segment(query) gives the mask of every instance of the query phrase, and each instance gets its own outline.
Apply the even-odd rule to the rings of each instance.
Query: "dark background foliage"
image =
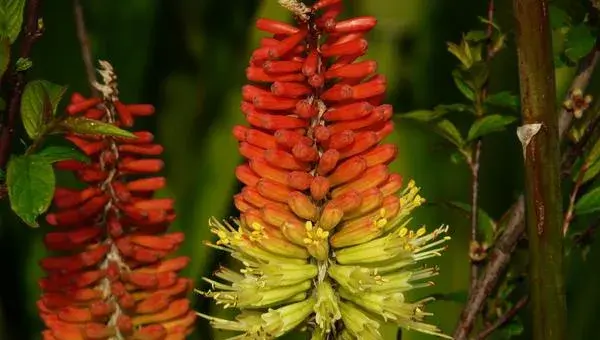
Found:
[[[207,221],[210,216],[224,217],[233,214],[232,196],[237,190],[234,168],[240,160],[230,130],[242,117],[238,109],[246,64],[251,50],[260,35],[253,30],[253,22],[258,15],[287,20],[287,15],[274,0],[178,0],[134,0],[126,1],[84,0],[83,4],[94,57],[112,61],[119,76],[122,100],[130,102],[148,102],[157,106],[157,116],[140,121],[139,126],[153,130],[165,147],[166,174],[169,180],[168,194],[177,197],[178,219],[173,228],[186,232],[187,239],[180,252],[191,257],[192,261],[185,274],[194,278],[198,287],[202,287],[201,278],[227,259],[202,244],[209,237]],[[424,0],[416,1],[358,0],[348,2],[348,15],[376,15],[380,23],[370,36],[370,56],[379,62],[381,72],[389,78],[388,100],[398,113],[461,100],[450,76],[457,61],[446,51],[446,41],[459,41],[462,33],[480,25],[477,16],[485,16],[486,1],[471,0],[455,1]],[[3,201],[0,224],[0,340],[38,339],[41,328],[35,304],[39,294],[36,280],[42,275],[36,263],[45,253],[41,239],[47,227],[32,229],[24,226],[11,214]],[[466,165],[451,162],[451,149],[438,137],[411,122],[400,121],[392,140],[400,146],[400,157],[393,167],[407,179],[415,178],[429,202],[469,201],[469,177]],[[71,1],[45,1],[42,9],[46,29],[44,35],[34,47],[33,64],[29,79],[41,78],[69,86],[69,91],[89,92],[76,34]],[[440,301],[429,308],[437,315],[431,320],[450,334],[455,326],[468,282],[468,244],[469,222],[462,214],[433,205],[420,208],[415,221],[434,227],[442,223],[451,224],[453,240],[446,255],[438,261],[442,271],[432,292],[455,293],[459,301]],[[521,190],[520,153],[513,128],[504,133],[491,136],[484,146],[481,181],[482,205],[493,217],[499,218]],[[567,262],[570,340],[592,338],[599,297],[597,287],[600,276],[593,266],[600,258],[600,252],[593,248],[586,261],[572,255]],[[517,73],[509,1],[498,2],[496,19],[509,35],[508,48],[494,60],[490,90],[509,90],[517,94]],[[210,331],[206,322],[201,320],[193,339],[220,339],[225,335]],[[220,313],[209,301],[194,296],[195,309],[203,312]],[[558,69],[559,93],[562,97],[573,69]],[[425,339],[430,337],[406,331],[402,339]],[[386,330],[386,339],[396,338],[396,329]]]

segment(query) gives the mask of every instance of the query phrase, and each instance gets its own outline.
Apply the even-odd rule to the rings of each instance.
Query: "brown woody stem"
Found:
[[[522,141],[524,150],[526,222],[529,242],[530,284],[530,292],[533,321],[533,340],[563,340],[566,335],[566,304],[563,274],[562,199],[560,188],[560,156],[558,122],[556,110],[554,69],[552,57],[552,46],[547,4],[547,0],[514,0],[513,4],[516,23],[516,39],[519,71],[523,128],[531,127],[535,124],[541,124],[541,130]]]

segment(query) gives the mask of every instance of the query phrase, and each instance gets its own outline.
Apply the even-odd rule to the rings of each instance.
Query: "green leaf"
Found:
[[[565,39],[565,54],[571,61],[576,62],[587,55],[594,47],[596,39],[589,26],[583,23],[571,27],[567,33]]]
[[[508,125],[516,121],[518,119],[512,116],[508,116],[493,114],[495,115],[491,115],[485,116],[476,120],[471,127],[468,133],[467,141],[472,141],[478,138],[489,134],[495,132],[502,131]]]
[[[520,100],[518,96],[514,95],[507,91],[497,92],[499,93],[490,94],[484,102],[486,104],[501,107],[505,107],[514,109],[518,108],[519,104],[520,104]]]
[[[101,135],[128,138],[137,138],[135,135],[128,131],[119,128],[112,124],[86,118],[82,117],[70,117],[61,122],[61,126],[68,131],[80,134],[91,135]]]
[[[474,92],[469,86],[466,82],[463,75],[460,71],[461,70],[454,70],[452,73],[453,79],[455,83],[455,84],[462,94],[468,99],[472,101],[474,101],[475,97],[475,93]]]
[[[438,110],[416,110],[412,111],[400,115],[400,118],[409,119],[418,121],[423,122],[428,122],[440,118],[444,115],[450,111]]]
[[[464,145],[464,141],[460,133],[456,127],[451,121],[447,120],[442,120],[437,123],[434,128],[435,131],[444,138],[459,148],[460,148]]]
[[[460,104],[461,103],[456,103],[454,104],[442,104],[438,105],[433,109],[437,111],[441,110],[449,112],[469,112],[474,113],[474,109],[472,105]]]
[[[483,41],[487,39],[487,34],[485,31],[481,30],[472,30],[474,31],[469,31],[464,37],[465,40],[475,42],[479,42]]]
[[[481,232],[484,237],[484,241],[489,245],[493,244],[497,228],[497,224],[491,216],[487,212],[480,208],[478,210],[478,228]],[[457,209],[462,211],[470,216],[471,212],[471,205],[466,203],[455,201],[451,201],[446,204],[451,208]]]
[[[464,68],[468,68],[473,64],[473,59],[471,53],[471,49],[467,41],[463,39],[460,45],[451,42],[447,43],[447,47],[448,51],[456,57],[460,61]]]
[[[16,64],[16,71],[19,72],[25,71],[29,69],[33,66],[33,62],[28,58],[21,58],[21,57],[17,59]]]
[[[15,41],[19,34],[21,30],[23,19],[25,0],[0,0],[0,36],[8,38],[11,44]]]
[[[69,147],[63,146],[50,146],[43,149],[39,152],[36,155],[46,160],[47,162],[52,163],[65,160],[75,160],[87,163],[89,163],[89,158],[76,148]]]
[[[7,185],[10,204],[12,209],[24,222],[33,227],[38,227],[37,218],[47,210],[51,202],[54,193],[55,183],[55,177],[53,169],[50,163],[43,158],[36,155],[30,155],[28,156],[20,156],[13,158],[9,161],[7,172]]]
[[[574,210],[575,208],[575,213],[580,215],[593,213],[599,211],[600,211],[600,187],[597,187],[592,190],[588,192],[579,199],[575,205]]]
[[[582,179],[581,183],[583,184],[595,178],[600,172],[600,160],[596,159],[588,168],[585,173]]]
[[[5,38],[0,40],[0,77],[2,77],[6,71],[8,67],[10,60],[10,45],[7,39],[6,40]]]
[[[486,62],[480,61],[473,63],[469,69],[461,72],[463,72],[463,78],[469,87],[474,91],[478,91],[484,86],[487,81],[489,74],[489,68]]]
[[[36,139],[43,130],[47,118],[50,114],[55,115],[58,104],[65,92],[66,88],[44,80],[35,80],[28,83],[25,87],[21,101],[21,113],[23,124],[28,135],[32,139]]]
[[[52,106],[52,113],[54,117],[56,115],[57,107],[65,93],[67,89],[65,86],[58,85],[45,80],[39,80],[38,82],[42,85],[49,98],[50,102]]]
[[[50,100],[48,95],[46,92],[44,87],[40,81],[31,81],[25,87],[21,101],[21,116],[24,127],[28,135],[31,139],[35,139],[42,132],[44,124],[44,118],[46,114],[44,111],[50,104]]]
[[[569,25],[571,21],[570,17],[565,11],[561,9],[557,6],[553,4],[549,4],[549,9],[550,25],[552,29],[558,29]]]

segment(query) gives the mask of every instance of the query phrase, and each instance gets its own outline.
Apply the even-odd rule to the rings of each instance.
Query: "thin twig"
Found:
[[[569,203],[567,211],[564,217],[562,232],[564,237],[567,233],[570,225],[574,217],[574,208],[576,200],[578,194],[582,184],[583,184],[583,180],[588,169],[589,164],[585,161],[579,172],[572,190],[569,197]]]
[[[454,335],[455,340],[466,339],[472,329],[477,316],[487,297],[489,296],[496,286],[510,260],[513,250],[525,229],[524,220],[525,207],[524,204],[524,196],[520,195],[516,203],[511,208],[506,223],[505,232],[500,235],[494,247],[490,253],[489,260],[478,282],[477,289],[469,297],[461,314],[460,320]]]
[[[478,232],[479,192],[479,181],[480,163],[483,140],[479,138],[475,143],[475,147],[469,165],[471,172],[471,217],[471,243],[470,252],[474,249],[477,254],[470,254],[471,264],[470,292],[474,291],[477,287],[477,283],[479,276],[480,262],[478,257],[479,253],[482,248],[479,242]],[[489,66],[493,56],[493,48],[492,41],[494,13],[495,9],[494,0],[489,0],[488,5],[487,17],[488,21],[487,32],[487,45],[486,62]],[[489,84],[489,78],[482,89],[481,94],[477,100],[477,112],[483,116],[483,103],[487,97]]]
[[[470,166],[471,172],[471,191],[472,195],[471,206],[471,245],[470,249],[471,267],[471,281],[470,291],[474,291],[477,287],[477,283],[479,275],[479,268],[480,264],[478,260],[477,256],[481,247],[478,240],[478,215],[479,205],[478,207],[479,199],[479,178],[480,160],[482,145],[482,140],[480,139],[476,141],[475,148]],[[471,253],[474,248],[475,253]]]
[[[20,105],[22,93],[26,83],[25,74],[26,71],[15,71],[14,76],[14,81],[8,102],[7,113],[7,120],[3,126],[0,135],[0,169],[4,169],[9,159],[11,148],[11,143],[20,110]],[[27,59],[30,57],[31,51],[34,44],[42,34],[42,27],[38,22],[41,17],[40,14],[41,0],[28,0],[26,6],[25,18],[26,17],[24,33],[19,55],[20,58]]]
[[[73,0],[73,4],[76,27],[77,36],[80,44],[82,57],[84,63],[89,85],[90,85],[90,90],[93,97],[99,97],[99,92],[92,84],[97,83],[96,72],[93,60],[84,17],[83,9],[79,0]]]
[[[486,338],[490,335],[496,330],[504,325],[512,319],[521,309],[525,307],[528,301],[528,296],[524,296],[510,309],[504,314],[500,317],[491,325],[487,328],[482,331],[477,337],[478,340],[482,340]]]

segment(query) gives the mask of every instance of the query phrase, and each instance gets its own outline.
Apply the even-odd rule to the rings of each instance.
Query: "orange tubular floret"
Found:
[[[41,260],[40,265],[48,275],[39,282],[42,294],[38,304],[40,315],[46,327],[41,336],[44,340],[109,339],[118,337],[125,339],[184,339],[191,331],[195,317],[184,297],[192,287],[188,279],[178,278],[178,273],[190,262],[187,257],[169,257],[183,241],[183,233],[164,233],[174,216],[174,200],[166,198],[152,198],[151,194],[167,185],[165,178],[155,174],[163,168],[163,161],[157,158],[164,151],[161,145],[154,143],[152,133],[142,131],[134,133],[138,139],[103,138],[98,136],[66,136],[74,145],[90,156],[90,164],[73,161],[57,162],[57,169],[76,172],[77,177],[88,186],[83,189],[56,188],[53,207],[46,220],[57,229],[50,232],[43,238],[47,248],[55,253]],[[86,98],[79,94],[74,94],[67,108],[68,114],[80,114],[106,121],[118,121],[121,127],[133,126],[135,117],[154,114],[154,106],[145,104],[128,105],[109,98]]]

